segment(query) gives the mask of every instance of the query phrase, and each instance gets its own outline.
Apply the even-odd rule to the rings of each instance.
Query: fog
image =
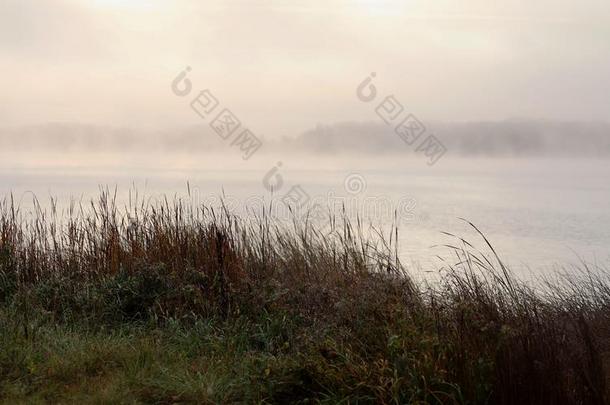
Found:
[[[197,204],[218,195],[241,202],[280,200],[297,188],[306,202],[320,201],[340,210],[355,201],[353,214],[384,227],[401,226],[402,254],[406,262],[428,263],[436,255],[429,247],[443,241],[441,231],[469,234],[460,217],[477,223],[511,264],[538,267],[567,262],[578,255],[610,263],[610,79],[610,2],[599,0],[520,1],[330,0],[122,0],[1,0],[0,5],[0,195],[14,195],[23,204],[32,196],[55,196],[65,205],[95,197],[101,187],[116,187],[119,198],[128,199],[130,188],[161,195],[198,194]],[[383,202],[383,214],[362,202]]]
[[[606,158],[610,156],[610,124],[603,122],[586,123],[578,122],[508,120],[496,122],[433,123],[428,131],[434,133],[446,147],[448,156],[459,157],[508,157],[589,157]],[[63,124],[0,128],[0,145],[5,153],[41,151],[85,154],[103,151],[136,154],[140,152],[203,154],[229,154],[227,145],[210,127],[205,125],[168,129],[148,130],[98,125]],[[413,151],[393,130],[382,122],[347,122],[332,124],[319,124],[295,136],[276,139],[261,138],[261,152],[289,155],[310,153],[312,157],[322,154],[345,155],[356,154],[373,156],[383,154],[410,156]]]
[[[355,89],[368,74],[376,72],[376,86],[383,95],[393,94],[424,123],[500,121],[513,117],[560,122],[606,121],[610,103],[610,22],[610,3],[601,0],[569,1],[543,0],[526,4],[520,1],[508,1],[340,0],[320,1],[164,0],[3,0],[0,4],[0,119],[2,126],[38,125],[55,122],[152,129],[201,125],[186,103],[170,92],[170,83],[187,65],[192,68],[190,76],[195,89],[209,89],[253,131],[272,139],[296,136],[319,123],[366,122],[377,119],[371,107],[355,98]]]

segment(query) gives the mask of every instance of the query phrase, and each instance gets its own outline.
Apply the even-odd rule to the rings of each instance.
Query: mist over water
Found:
[[[180,150],[180,136],[174,149],[141,151],[135,143],[127,142],[125,149],[101,148],[70,140],[73,150],[56,153],[51,149],[30,148],[27,152],[17,147],[10,153],[4,150],[0,175],[1,195],[13,194],[23,207],[31,207],[32,195],[36,196],[42,205],[48,207],[50,196],[56,197],[59,207],[67,208],[71,201],[87,202],[98,196],[100,188],[116,189],[119,206],[127,204],[136,194],[153,202],[169,197],[214,207],[224,204],[231,212],[246,218],[255,216],[272,207],[271,212],[278,220],[289,224],[293,217],[282,198],[296,185],[307,193],[307,208],[324,206],[323,215],[316,218],[316,224],[329,232],[327,217],[329,212],[338,216],[344,212],[355,222],[359,217],[366,229],[373,226],[388,235],[393,225],[398,225],[400,257],[409,266],[420,271],[436,271],[444,264],[437,256],[451,260],[448,249],[434,245],[456,244],[456,240],[442,233],[447,232],[463,237],[485,251],[485,244],[470,226],[459,218],[471,221],[483,231],[506,262],[521,276],[545,274],[561,266],[583,259],[601,264],[610,264],[610,161],[600,156],[589,156],[586,149],[568,151],[559,156],[525,148],[517,150],[506,146],[506,135],[495,151],[482,154],[454,153],[430,167],[424,157],[407,151],[351,150],[334,153],[326,149],[311,153],[296,140],[284,140],[246,161],[222,143],[207,151],[193,145],[189,150]],[[274,168],[282,179],[282,186],[271,190],[264,180]],[[310,143],[332,143],[331,137],[311,138]],[[383,143],[393,142],[379,135],[373,135]],[[200,134],[201,142],[215,142]],[[601,146],[597,151],[605,154]]]
[[[148,130],[117,126],[66,123],[6,127],[0,126],[0,146],[4,151],[21,152],[43,151],[48,154],[59,153],[63,155],[80,152],[74,158],[87,154],[111,153],[116,155],[127,154],[133,157],[140,157],[145,153],[154,153],[164,155],[191,154],[198,155],[213,150],[224,156],[228,151],[227,144],[207,125],[178,126]],[[514,157],[610,157],[610,124],[605,122],[572,122],[513,119],[500,121],[464,122],[427,122],[425,130],[438,136],[453,156]],[[318,124],[294,136],[277,137],[268,139],[262,134],[263,150],[281,155],[307,154],[311,157],[320,154],[345,155],[362,154],[368,156],[394,154],[401,158],[410,158],[411,149],[395,134],[394,125],[386,125],[380,118],[374,121],[362,122],[344,122],[332,124]]]
[[[402,260],[425,270],[439,268],[432,245],[449,243],[444,231],[472,238],[476,233],[458,217],[470,220],[485,232],[506,261],[526,272],[577,260],[578,254],[591,261],[608,262],[610,249],[610,126],[608,122],[610,53],[608,1],[540,1],[524,6],[523,2],[456,1],[271,1],[61,0],[54,1],[3,0],[0,7],[0,193],[12,193],[25,208],[35,195],[47,207],[51,196],[57,197],[59,207],[97,197],[100,187],[117,188],[117,199],[124,204],[135,188],[140,196],[186,196],[198,204],[220,204],[219,197],[239,215],[249,217],[270,203],[284,222],[287,218],[283,197],[295,188],[310,208],[321,206],[387,229],[399,226]],[[263,145],[248,161],[234,143],[235,136],[247,127]],[[219,136],[210,125],[226,109],[240,122],[239,132]],[[417,146],[433,135],[447,152],[433,165]],[[420,124],[419,139],[402,139],[397,128],[411,116]],[[194,108],[195,99],[200,109],[210,107],[209,117]],[[204,91],[210,104],[201,104]]]

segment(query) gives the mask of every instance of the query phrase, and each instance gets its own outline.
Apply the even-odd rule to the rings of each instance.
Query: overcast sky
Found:
[[[186,65],[193,67],[189,76],[196,90],[208,88],[254,132],[270,136],[295,135],[320,123],[376,120],[372,105],[356,99],[355,88],[371,72],[377,72],[375,84],[381,95],[392,94],[422,120],[500,120],[514,117],[559,120],[606,120],[610,111],[610,2],[606,0],[467,1],[431,0],[302,0],[285,1],[275,0],[0,0],[0,122],[4,125],[39,124],[49,122],[76,122],[138,127],[193,125],[202,121],[189,109],[187,98],[179,98],[170,91],[170,83]]]

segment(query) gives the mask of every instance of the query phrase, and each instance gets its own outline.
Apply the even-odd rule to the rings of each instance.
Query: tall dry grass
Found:
[[[271,402],[330,399],[382,403],[428,402],[433,403],[529,403],[602,404],[607,400],[608,359],[610,336],[610,280],[606,271],[586,265],[533,286],[516,279],[478,227],[485,250],[477,250],[470,242],[449,233],[456,243],[445,245],[454,257],[439,270],[440,279],[432,283],[415,282],[397,256],[398,230],[371,233],[359,219],[329,218],[330,231],[321,232],[306,219],[280,224],[263,211],[245,220],[231,215],[225,207],[218,210],[190,204],[178,199],[151,203],[133,193],[125,207],[118,207],[115,193],[106,191],[88,205],[74,203],[62,213],[53,200],[49,210],[43,210],[35,199],[33,215],[26,213],[8,196],[0,205],[0,303],[16,308],[25,336],[36,334],[33,319],[41,314],[56,323],[111,327],[128,322],[152,322],[159,325],[177,319],[187,323],[206,318],[223,325],[245,322],[257,329],[277,319],[275,333],[247,340],[249,349],[298,360],[285,369]]]

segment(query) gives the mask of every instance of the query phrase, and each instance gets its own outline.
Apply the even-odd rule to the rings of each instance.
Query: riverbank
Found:
[[[269,403],[304,402],[423,403],[604,403],[610,336],[610,280],[604,270],[586,266],[533,288],[514,277],[481,233],[481,250],[459,238],[446,246],[456,258],[438,271],[438,281],[431,284],[415,282],[396,256],[396,230],[370,239],[360,223],[333,217],[323,234],[303,221],[291,227],[275,225],[270,217],[242,220],[224,212],[183,205],[180,201],[134,205],[122,211],[107,192],[90,206],[76,207],[68,217],[49,213],[26,217],[8,200],[0,208],[0,397],[4,402]]]

